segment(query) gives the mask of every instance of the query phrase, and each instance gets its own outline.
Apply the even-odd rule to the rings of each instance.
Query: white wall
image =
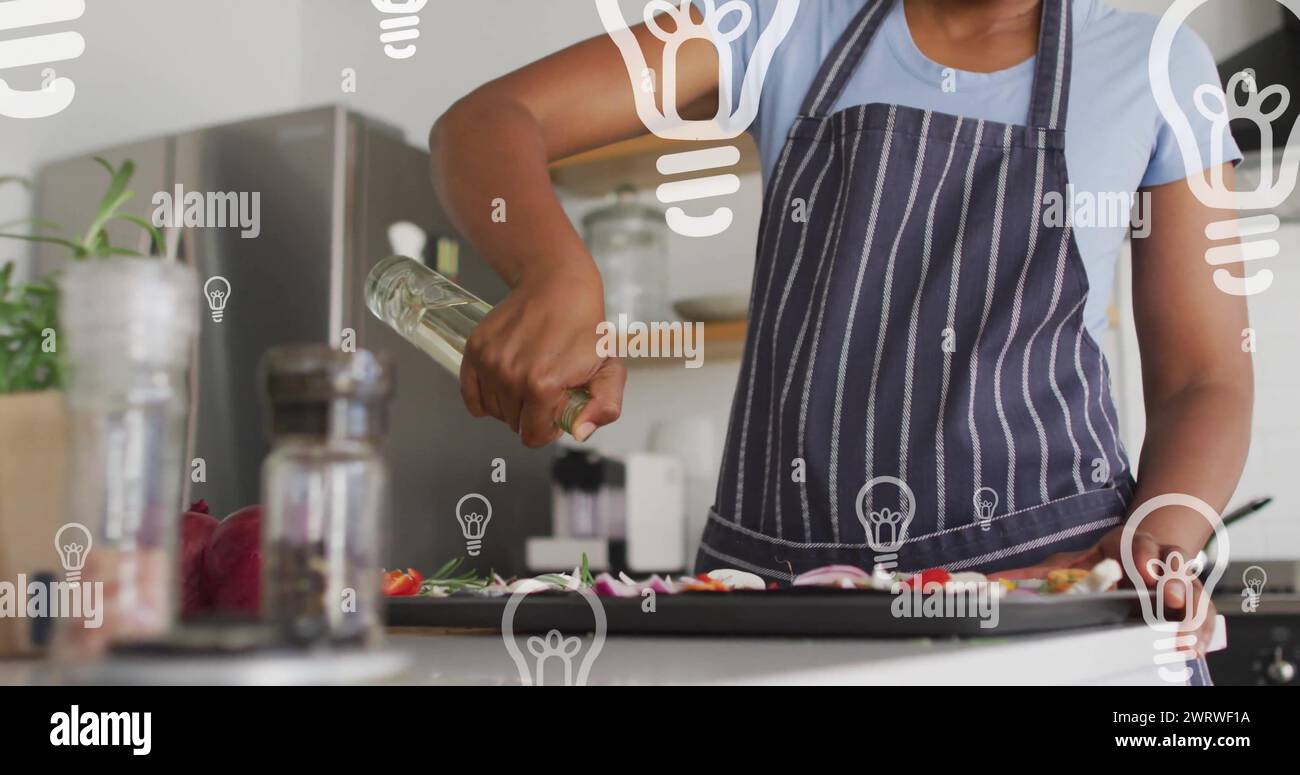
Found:
[[[1235,53],[1259,38],[1267,31],[1280,27],[1282,5],[1272,0],[1213,0],[1192,14],[1189,25],[1203,38],[1218,60]],[[1163,14],[1172,4],[1172,0],[1107,0],[1108,4],[1119,9],[1137,11],[1157,15]]]
[[[85,39],[86,49],[82,57],[53,66],[76,83],[76,99],[63,113],[30,121],[0,117],[0,174],[32,175],[42,163],[129,141],[258,114],[288,110],[302,104],[300,81],[303,33],[302,0],[224,0],[218,3],[195,0],[89,0],[82,19],[38,29],[43,33],[75,29]],[[0,223],[30,215],[30,200],[16,190],[0,192]],[[14,88],[33,89],[41,85],[41,66],[6,70],[2,75]],[[0,242],[0,260],[26,253]],[[0,32],[5,40],[23,36],[21,31]]]

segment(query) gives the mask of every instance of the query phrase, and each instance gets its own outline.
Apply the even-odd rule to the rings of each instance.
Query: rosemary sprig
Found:
[[[474,590],[483,589],[491,583],[491,576],[481,578],[473,569],[461,571],[461,567],[465,561],[463,557],[457,557],[447,562],[431,575],[426,578],[421,585],[419,595],[432,595],[437,588],[447,592],[453,592],[461,590]]]

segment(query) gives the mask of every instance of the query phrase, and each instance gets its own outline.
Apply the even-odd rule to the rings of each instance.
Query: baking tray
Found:
[[[897,617],[891,609],[895,597],[889,593],[811,588],[727,593],[691,593],[656,596],[654,613],[643,611],[641,598],[598,598],[607,622],[607,634],[634,635],[879,637],[972,637],[1041,632],[1116,624],[1132,619],[1137,610],[1137,592],[1129,590],[1087,595],[1004,597],[998,601],[996,626],[983,627],[980,617]],[[445,598],[388,598],[386,621],[390,627],[501,629],[509,597],[454,596]],[[595,616],[588,600],[597,598],[571,593],[540,593],[521,598],[513,614],[514,633],[544,633],[554,628],[569,635],[595,630]]]

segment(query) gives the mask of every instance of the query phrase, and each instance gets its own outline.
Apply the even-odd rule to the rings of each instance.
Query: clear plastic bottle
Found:
[[[79,262],[69,267],[60,282],[61,342],[68,366],[65,395],[69,426],[66,522],[84,525],[94,538],[84,552],[84,581],[104,583],[103,629],[93,630],[74,625],[67,629],[73,651],[96,652],[108,644],[156,640],[169,633],[176,609],[176,552],[182,479],[187,467],[182,459],[189,391],[187,377],[193,335],[198,323],[198,285],[192,268],[155,259],[115,258]]]
[[[458,376],[467,341],[474,329],[492,309],[486,302],[414,259],[403,256],[391,256],[377,263],[368,276],[366,283],[366,297],[369,310],[407,340],[426,353],[451,374]],[[579,388],[568,392],[568,400],[555,423],[570,435],[579,414],[590,400],[589,394]]]
[[[365,351],[344,353],[318,344],[275,348],[263,361],[271,409],[272,449],[263,466],[264,521],[262,535],[264,617],[275,639],[293,646],[364,644],[377,641],[381,633],[381,541],[388,496],[388,469],[375,446],[384,433],[386,404],[391,390],[391,371],[377,356]]]

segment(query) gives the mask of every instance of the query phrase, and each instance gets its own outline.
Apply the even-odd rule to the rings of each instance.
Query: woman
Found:
[[[830,562],[870,567],[876,556],[896,552],[904,570],[935,567],[1025,574],[1117,558],[1124,516],[1161,493],[1192,493],[1220,511],[1232,495],[1246,457],[1253,389],[1250,361],[1239,342],[1247,321],[1244,300],[1218,292],[1205,261],[1205,225],[1222,217],[1193,198],[1171,130],[1159,115],[1146,77],[1154,18],[1114,11],[1097,0],[864,0],[804,3],[771,67],[755,127],[767,186],[747,340],[719,483],[697,567],[738,567],[777,581]],[[618,416],[625,376],[622,364],[595,355],[596,326],[603,318],[601,279],[548,181],[547,162],[644,132],[617,47],[601,36],[475,90],[438,121],[431,138],[436,188],[457,224],[513,289],[473,336],[460,378],[468,410],[505,421],[532,447],[551,442],[564,388],[586,384],[593,397],[574,434],[581,440]],[[1150,235],[1134,240],[1133,287],[1148,424],[1137,483],[1119,441],[1107,367],[1094,338],[1104,329],[1114,267],[1128,222],[1073,228],[1048,212],[1076,190],[1100,195],[1142,190]],[[1212,527],[1193,509],[1166,508],[1145,520],[1133,546],[1138,568],[1176,549],[1188,557],[1205,545]],[[712,116],[718,95],[718,56],[709,44],[691,44],[677,56],[678,103]],[[1196,84],[1218,81],[1210,55],[1193,35],[1181,33],[1171,66],[1179,99],[1189,105]],[[778,0],[749,0],[754,23],[734,45],[746,63]],[[649,63],[661,62],[664,43],[643,25],[633,29]],[[489,201],[507,200],[509,220],[495,224]],[[1229,137],[1217,151],[1228,168],[1239,156]],[[897,547],[876,531],[883,525],[906,531]],[[1167,608],[1184,608],[1178,584],[1167,586]],[[1213,136],[1204,122],[1194,127],[1208,158]]]

